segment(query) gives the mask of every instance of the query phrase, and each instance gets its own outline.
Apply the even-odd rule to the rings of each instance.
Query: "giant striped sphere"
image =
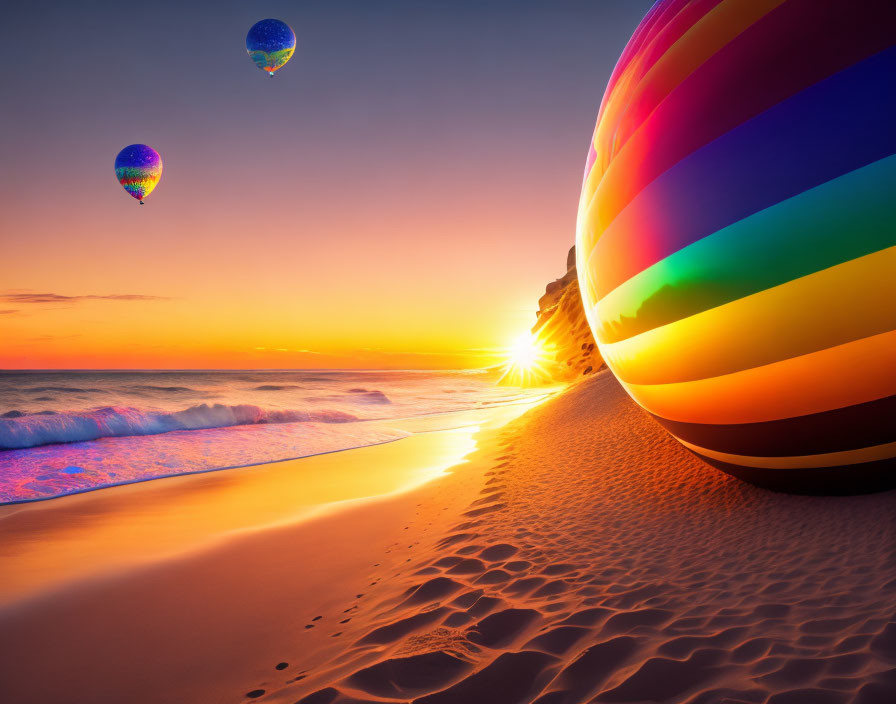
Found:
[[[577,225],[577,260],[580,286],[588,319],[605,361],[632,398],[690,450],[725,471],[755,483],[806,493],[852,493],[896,483],[896,1],[878,0],[659,0],[639,25],[620,58],[603,99],[587,160]]]

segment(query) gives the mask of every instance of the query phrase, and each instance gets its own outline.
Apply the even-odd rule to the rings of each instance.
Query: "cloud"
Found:
[[[269,348],[261,346],[257,346],[252,349],[258,351],[281,352],[287,352],[316,355],[322,355],[326,353],[305,349],[277,348]]]
[[[500,354],[500,350],[494,350],[482,348],[475,348],[456,350],[434,351],[403,351],[390,349],[365,347],[358,350],[358,353],[367,353],[373,355],[417,357],[456,357],[479,356],[492,356],[496,354]]]
[[[60,340],[76,338],[84,336],[80,333],[73,333],[75,334],[61,335],[45,334],[43,335],[27,338],[27,341],[34,342],[39,342],[53,340]]]
[[[0,295],[0,301],[18,304],[72,303],[88,300],[138,301],[171,300],[167,297],[138,294],[106,294],[102,295],[90,294],[70,296],[54,293],[22,293],[8,292]],[[2,311],[8,313],[14,311]]]
[[[16,313],[20,312],[19,310],[15,309],[0,309],[0,315],[16,314]]]

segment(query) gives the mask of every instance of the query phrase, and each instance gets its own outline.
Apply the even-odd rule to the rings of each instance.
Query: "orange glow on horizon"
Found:
[[[423,306],[398,311],[352,310],[314,309],[298,313],[273,305],[256,314],[254,304],[233,302],[231,306],[215,306],[206,301],[163,300],[92,300],[80,302],[19,305],[19,312],[0,314],[3,345],[0,349],[0,369],[96,369],[381,368],[412,369],[484,368],[502,361],[505,351],[493,338],[518,324],[532,313],[495,310],[494,319],[473,319],[442,309],[440,321],[424,328],[412,318],[425,319]]]
[[[43,24],[43,50],[35,54],[34,76],[9,71],[6,161],[0,234],[0,368],[482,368],[500,363],[506,339],[531,326],[543,286],[560,274],[573,239],[585,135],[593,117],[595,70],[608,76],[619,52],[594,39],[594,17],[607,38],[625,36],[649,4],[588,9],[588,22],[544,7],[521,13],[510,35],[504,10],[482,7],[482,23],[435,4],[393,19],[385,11],[359,15],[320,6],[321,30],[301,36],[301,55],[270,81],[247,59],[242,39],[255,10],[241,6],[210,14],[188,5],[154,7],[148,15],[123,5],[116,13],[58,3],[59,20]],[[143,207],[123,191],[113,172],[115,154],[134,142],[152,146],[164,161],[164,176]],[[125,32],[149,46],[161,30],[172,37],[166,50],[141,67],[140,81],[123,65],[98,70],[95,55],[114,55]],[[83,14],[96,17],[89,52],[80,33],[66,29]],[[396,32],[396,21],[404,28],[385,46],[370,27]],[[203,51],[195,51],[196,27],[202,27]],[[41,16],[29,3],[20,3],[19,12]],[[38,302],[25,294],[51,294]]]

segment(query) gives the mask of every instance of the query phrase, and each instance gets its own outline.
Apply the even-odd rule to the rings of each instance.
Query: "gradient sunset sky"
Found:
[[[150,2],[33,2],[10,4],[0,30],[2,112],[0,138],[0,368],[119,368],[478,367],[495,362],[495,352],[530,327],[545,284],[563,273],[566,253],[574,240],[575,213],[587,147],[604,87],[624,44],[651,4],[648,0],[436,1]],[[245,52],[245,35],[252,23],[269,16],[291,24],[299,40],[294,57],[273,79],[255,67]],[[113,161],[121,147],[142,142],[157,148],[164,161],[163,180],[141,208],[114,178]]]

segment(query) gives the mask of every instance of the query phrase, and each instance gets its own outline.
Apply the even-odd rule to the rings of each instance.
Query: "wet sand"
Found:
[[[896,492],[841,498],[790,496],[750,487],[695,459],[631,402],[610,375],[602,372],[499,429],[483,432],[469,461],[410,491],[364,500],[314,516],[240,530],[210,546],[57,588],[0,610],[0,694],[15,702],[274,702],[316,704],[359,702],[483,703],[676,702],[860,703],[896,701]],[[228,509],[240,513],[238,492]]]

